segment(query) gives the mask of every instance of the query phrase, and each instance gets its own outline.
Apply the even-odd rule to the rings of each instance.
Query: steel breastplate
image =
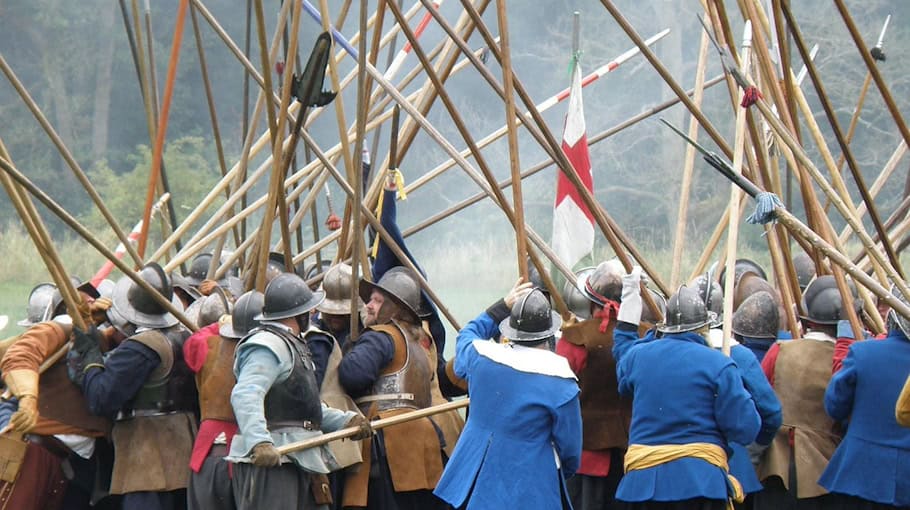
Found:
[[[402,408],[421,409],[431,406],[430,382],[432,375],[428,357],[419,343],[419,339],[413,337],[406,328],[394,323],[393,324],[372,327],[371,329],[388,334],[392,338],[395,351],[393,360],[378,377],[371,388],[370,395],[357,399],[357,404],[363,409],[367,409],[375,402],[377,411]]]
[[[289,349],[293,358],[293,367],[289,376],[283,381],[272,386],[264,399],[265,416],[270,428],[293,426],[319,429],[322,419],[322,411],[318,385],[316,379],[314,362],[305,342],[282,330],[265,325],[260,328],[282,339]]]

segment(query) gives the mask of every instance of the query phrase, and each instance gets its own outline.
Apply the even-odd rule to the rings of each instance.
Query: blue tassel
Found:
[[[756,210],[746,219],[747,223],[754,224],[765,224],[776,221],[776,217],[774,213],[776,207],[785,207],[780,199],[773,193],[767,192],[761,192],[756,197]]]

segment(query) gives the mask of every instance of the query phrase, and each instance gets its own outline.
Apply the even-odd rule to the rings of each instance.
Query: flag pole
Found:
[[[527,282],[529,277],[527,261],[527,239],[525,229],[524,211],[520,171],[519,148],[515,122],[516,114],[510,44],[505,0],[496,0],[499,31],[502,60],[503,84],[505,99],[506,122],[508,127],[508,144],[511,176],[513,184],[512,189],[514,218],[519,276]],[[576,11],[573,35],[573,43],[577,53],[578,35],[578,15]]]

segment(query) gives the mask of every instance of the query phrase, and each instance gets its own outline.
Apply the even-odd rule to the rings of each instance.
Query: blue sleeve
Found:
[[[633,356],[626,356],[638,339],[638,333],[637,326],[629,323],[619,322],[613,332],[613,344],[612,353],[616,363],[617,378],[618,384],[618,392],[624,396],[631,396],[633,392],[632,384],[628,376],[631,371]]]
[[[741,346],[734,346],[731,350],[731,357],[736,363],[741,373],[744,386],[751,395],[761,419],[761,429],[755,441],[763,446],[771,443],[782,423],[782,411],[780,403],[773,389],[764,374],[756,357],[748,348]]]
[[[8,400],[0,401],[0,428],[6,427],[8,424],[12,415],[18,410],[18,399],[15,397],[13,397]]]
[[[133,340],[127,340],[108,354],[104,362],[104,369],[91,368],[86,372],[83,384],[83,390],[90,412],[95,415],[113,418],[139,391],[151,373],[161,361],[157,353],[145,345]]]
[[[237,375],[237,381],[231,393],[231,402],[238,425],[247,445],[254,445],[264,442],[272,443],[272,438],[268,430],[264,410],[264,398],[281,373],[280,359],[267,347],[255,345],[250,345],[245,349],[237,354],[235,370]]]
[[[393,360],[394,352],[394,345],[392,340],[387,334],[367,329],[354,343],[350,351],[344,356],[338,368],[339,381],[342,386],[351,396],[355,398],[364,394],[378,378],[382,369]]]
[[[727,441],[747,445],[756,440],[761,426],[761,419],[751,396],[744,386],[740,372],[733,361],[728,361],[717,376],[716,391],[714,406],[715,419]]]
[[[830,417],[838,421],[843,421],[849,418],[852,411],[855,393],[857,374],[856,361],[854,347],[852,345],[843,361],[842,368],[836,373],[832,377],[826,390],[824,400],[825,410]]]
[[[489,339],[499,333],[499,326],[487,312],[483,312],[465,325],[459,332],[456,339],[456,355],[454,363],[454,371],[457,376],[467,380],[469,379],[470,367],[477,354],[476,349],[474,349],[472,342],[479,339]]]
[[[572,477],[580,466],[582,447],[582,423],[579,399],[577,395],[555,410],[553,422],[553,441],[560,459],[561,467],[565,478]]]
[[[311,353],[313,361],[315,365],[315,371],[318,385],[320,389],[324,378],[329,358],[334,347],[334,340],[328,335],[318,334],[311,334],[306,336],[307,345]]]
[[[408,249],[403,236],[397,223],[397,212],[396,191],[384,189],[383,205],[379,220],[382,225],[411,262],[415,265],[420,273],[425,276],[423,269],[418,265],[415,258]],[[372,266],[373,281],[378,281],[387,270],[403,264],[380,236],[376,257]]]

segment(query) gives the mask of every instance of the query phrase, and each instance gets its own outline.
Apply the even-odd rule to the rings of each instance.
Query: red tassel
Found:
[[[330,230],[333,231],[337,230],[341,228],[341,219],[333,213],[330,214],[325,223],[326,227]]]
[[[275,64],[275,70],[278,75],[282,75],[285,67],[285,63],[282,61],[277,61]]]
[[[758,100],[763,98],[763,96],[759,90],[754,86],[748,86],[744,91],[744,95],[741,104],[742,108],[748,108],[754,104]]]
[[[599,333],[606,333],[609,325],[617,316],[619,307],[619,303],[608,299],[602,309],[596,310],[594,313],[594,318],[600,318],[601,322],[599,326]]]

